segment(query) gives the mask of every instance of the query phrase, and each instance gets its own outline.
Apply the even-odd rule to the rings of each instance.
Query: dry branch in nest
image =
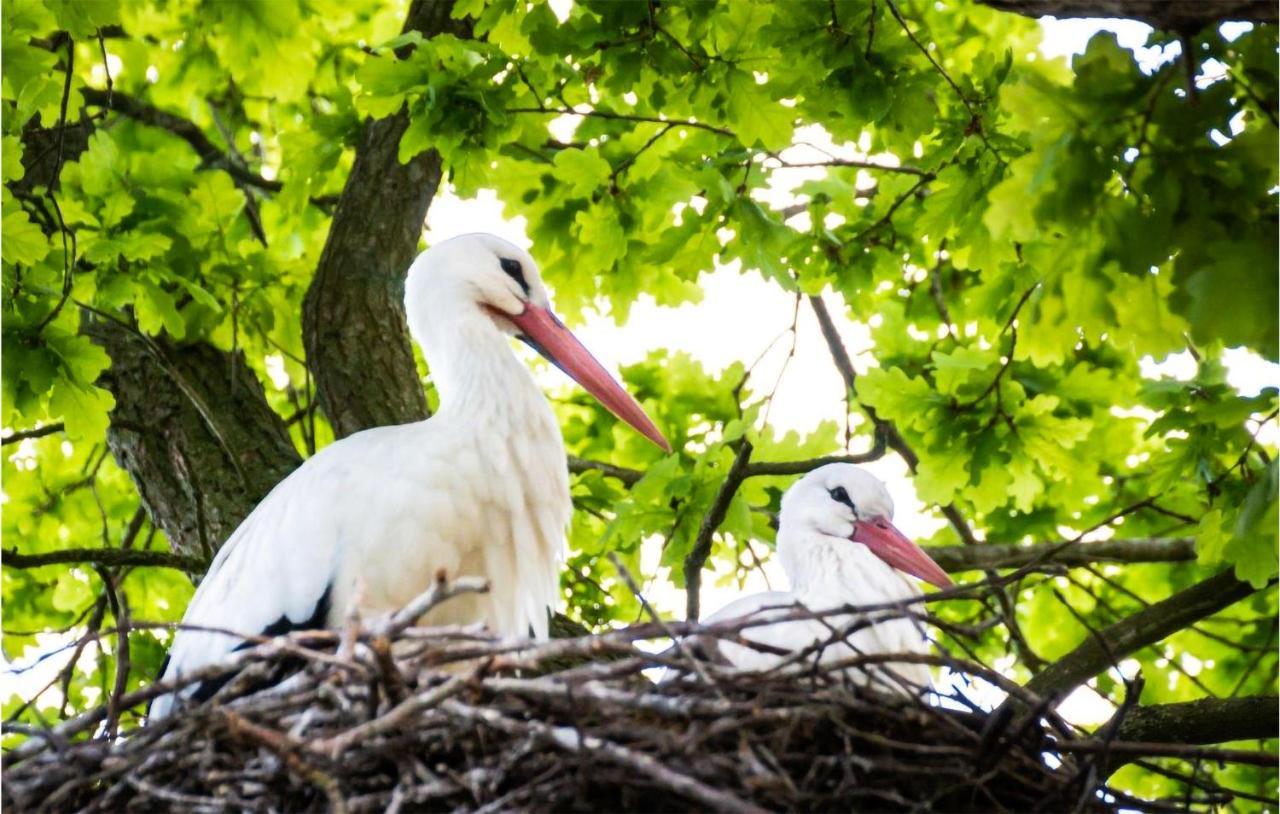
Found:
[[[541,642],[494,638],[478,628],[415,628],[411,620],[434,603],[483,586],[464,581],[439,586],[393,618],[365,625],[353,619],[344,631],[299,633],[259,643],[184,679],[188,684],[232,667],[238,674],[209,701],[110,739],[101,733],[105,707],[59,725],[8,752],[3,778],[3,801],[10,811],[103,811],[173,809],[196,811],[602,810],[611,811],[909,810],[988,811],[1168,809],[1182,806],[1137,801],[1103,786],[1107,755],[1123,753],[1127,745],[1081,738],[1028,695],[1022,698],[1032,712],[994,732],[987,715],[957,696],[927,699],[865,687],[857,678],[893,659],[857,657],[842,665],[813,665],[767,674],[737,674],[711,661],[693,664],[689,646],[655,655],[640,645],[670,634],[736,639],[750,621],[713,625],[645,623],[597,635]],[[919,660],[1020,691],[986,668],[941,656],[914,656]],[[159,684],[118,698],[116,708],[137,708],[174,686]],[[678,679],[655,684],[653,668],[664,668]]]

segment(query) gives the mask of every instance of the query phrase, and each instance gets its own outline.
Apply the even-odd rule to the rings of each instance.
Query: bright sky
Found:
[[[764,353],[752,376],[756,382],[773,382],[781,372],[789,341],[775,342],[791,325],[794,301],[755,274],[742,275],[736,267],[720,268],[703,278],[704,300],[698,304],[666,309],[643,297],[622,327],[606,316],[594,316],[575,329],[582,340],[610,368],[640,360],[650,349],[665,347],[683,349],[714,371],[740,360],[748,364]],[[795,351],[770,411],[770,423],[780,430],[811,431],[819,422],[844,417],[843,387],[810,309],[800,308]],[[504,219],[500,202],[491,191],[463,201],[447,189],[433,202],[428,216],[427,239],[433,243],[464,232],[489,231],[528,248],[524,219]],[[1178,54],[1177,43],[1163,50],[1144,47],[1150,27],[1130,21],[1046,20],[1041,54],[1050,58],[1082,53],[1090,36],[1101,29],[1115,31],[1122,46],[1133,48],[1147,70]],[[933,533],[942,522],[924,513],[900,460],[893,455],[868,467],[887,482],[897,505],[896,523],[909,535],[924,537]],[[1249,392],[1280,381],[1280,368],[1241,351],[1228,356],[1233,384]],[[844,318],[845,309],[836,295],[827,296],[846,346],[860,372],[875,364],[868,329]],[[789,191],[805,180],[822,176],[821,168],[780,170],[762,200],[779,209],[795,201]],[[1111,706],[1086,689],[1069,698],[1063,713],[1080,724],[1105,721]],[[0,693],[38,689],[55,674],[61,659],[55,659],[23,675],[0,674]],[[796,137],[844,158],[867,158],[854,144],[834,145],[821,128],[804,128]],[[1188,377],[1194,370],[1194,361],[1185,353],[1144,363],[1144,373]],[[683,607],[683,594],[654,583],[649,598],[662,610],[679,614]],[[737,586],[705,586],[703,605],[711,611],[740,593]],[[785,155],[791,161],[820,160],[825,156],[812,147],[794,146]],[[567,141],[576,117],[564,116],[552,123],[557,136]],[[566,386],[558,371],[547,369],[542,373],[550,386]],[[785,580],[775,565],[767,568],[773,587],[785,586]],[[746,591],[765,590],[764,580],[756,574],[747,584]],[[659,552],[646,550],[646,572],[652,574]],[[874,160],[895,163],[894,156],[870,156]],[[800,229],[807,213],[791,221]]]

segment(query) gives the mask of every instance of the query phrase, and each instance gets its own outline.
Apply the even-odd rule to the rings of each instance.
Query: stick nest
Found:
[[[702,628],[653,622],[600,634],[538,642],[496,639],[475,628],[414,628],[405,619],[467,587],[460,582],[384,623],[367,626],[353,620],[343,631],[295,633],[241,649],[224,664],[238,672],[210,701],[111,737],[121,710],[136,708],[175,685],[148,686],[33,738],[7,754],[2,797],[10,811],[315,811],[478,810],[482,811],[897,810],[977,811],[1102,810],[1124,800],[1099,785],[1096,754],[1071,752],[1069,730],[1057,731],[1040,709],[999,724],[978,710],[955,703],[862,686],[847,663],[747,675],[694,657],[689,643],[656,656],[637,644],[672,634],[698,632],[704,641],[739,635],[732,625]],[[678,678],[656,684],[655,666]]]

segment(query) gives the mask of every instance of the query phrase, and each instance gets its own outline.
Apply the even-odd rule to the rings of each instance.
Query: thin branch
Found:
[[[744,477],[801,475],[825,465],[841,463],[848,464],[863,464],[881,459],[885,454],[886,446],[882,438],[878,437],[872,449],[865,453],[827,456],[799,461],[765,462],[751,462],[746,466]]]
[[[37,439],[61,432],[65,429],[63,422],[57,422],[33,429],[22,431],[16,431],[0,437],[0,446],[4,446],[30,439]]]
[[[683,562],[686,594],[686,620],[697,620],[700,610],[700,595],[701,571],[711,551],[714,533],[723,521],[738,489],[746,476],[746,471],[753,445],[744,438],[720,488],[701,524],[693,546]]]
[[[21,569],[27,569],[60,564],[86,564],[104,567],[160,567],[177,569],[190,573],[203,573],[209,563],[201,558],[161,551],[106,548],[70,549],[34,554],[23,554],[13,549],[5,550],[0,561],[3,566]]]
[[[542,106],[535,108],[508,108],[504,112],[512,114],[539,114],[574,115],[612,120],[676,125],[699,129],[719,135],[736,139],[737,135],[731,131],[702,122],[691,120],[673,120],[638,114],[622,114],[599,110],[582,111],[567,107],[556,108]]]
[[[1106,753],[1118,756],[1170,757],[1191,760],[1207,760],[1260,766],[1274,769],[1278,761],[1277,754],[1259,751],[1206,748],[1176,744],[1117,741],[1106,743],[1098,741],[1073,741],[1059,744],[1055,747],[1063,752],[1080,753]]]
[[[608,477],[612,477],[620,481],[629,488],[643,478],[645,473],[638,470],[613,465],[605,462],[582,458],[575,456],[568,456],[568,471],[573,474],[582,474],[592,471],[597,471]]]
[[[792,162],[784,160],[775,155],[770,157],[779,162],[781,168],[848,167],[885,172],[905,174],[921,177],[934,178],[933,172],[909,165],[888,165],[866,160],[858,160],[834,158],[823,161],[799,162]]]
[[[69,36],[66,41],[67,56],[64,81],[59,114],[56,158],[50,181],[46,190],[46,195],[53,206],[62,240],[64,272],[61,294],[55,306],[32,331],[32,335],[38,336],[59,314],[69,299],[73,286],[73,273],[76,263],[76,244],[75,233],[68,229],[59,204],[53,190],[57,183],[64,160],[67,112],[74,69],[75,43]]]

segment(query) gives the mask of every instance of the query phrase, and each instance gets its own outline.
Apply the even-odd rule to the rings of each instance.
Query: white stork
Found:
[[[427,421],[362,431],[324,448],[274,488],[224,543],[187,609],[183,624],[260,635],[341,624],[355,602],[365,618],[396,610],[428,588],[441,570],[449,577],[482,576],[490,582],[490,592],[460,596],[430,611],[424,621],[433,624],[485,622],[495,633],[547,635],[548,611],[555,603],[565,533],[572,511],[562,436],[553,413],[527,367],[512,353],[509,337],[521,338],[578,382],[612,412],[668,452],[670,446],[646,414],[552,313],[537,265],[525,251],[490,234],[467,234],[435,245],[417,258],[406,275],[405,308],[410,332],[422,348],[440,396],[440,409]],[[243,637],[190,629],[177,633],[162,678],[169,679],[217,661],[244,644]],[[172,711],[174,696],[162,696],[152,705],[151,716],[162,717]],[[182,692],[196,699],[208,697],[219,682],[207,682]]]
[[[737,599],[704,620],[706,624],[749,618],[795,617],[800,606],[819,613],[843,606],[899,602],[920,596],[920,591],[907,574],[944,588],[953,584],[945,572],[919,547],[892,525],[893,503],[884,483],[863,469],[849,464],[829,464],[809,472],[787,491],[782,502],[776,550],[792,589],[759,593]],[[780,652],[798,653],[833,639],[833,630],[858,622],[855,615],[829,615],[822,619],[791,619],[743,629],[742,637],[770,648],[764,651],[721,639],[716,642],[720,655],[738,670],[769,670],[789,659]],[[918,622],[908,617],[886,618],[849,634],[846,638],[807,655],[799,664],[830,663],[859,654],[927,653],[929,644]],[[900,663],[889,668],[911,687],[929,687],[927,666]],[[857,670],[849,673],[854,680],[866,684],[869,671]],[[886,678],[875,683],[897,690],[902,684]]]

